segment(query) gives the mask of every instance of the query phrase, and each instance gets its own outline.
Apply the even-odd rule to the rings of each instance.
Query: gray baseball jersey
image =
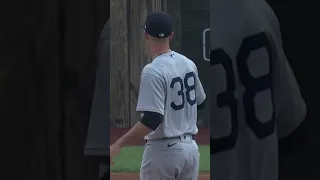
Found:
[[[138,101],[136,110],[140,112],[147,111],[157,112],[163,115],[164,119],[157,129],[146,136],[145,139],[158,139],[168,137],[177,137],[186,134],[197,134],[198,130],[197,125],[197,106],[205,100],[206,96],[201,83],[199,79],[196,65],[188,58],[174,51],[168,52],[158,56],[149,64],[144,67],[141,74],[141,78]]]
[[[211,0],[211,17],[210,21],[211,43],[210,63],[212,67],[212,83],[211,92],[212,98],[211,111],[211,148],[212,152],[211,171],[212,179],[235,180],[278,180],[278,137],[286,136],[294,131],[304,119],[306,112],[306,107],[293,73],[283,51],[279,22],[273,11],[264,0]]]

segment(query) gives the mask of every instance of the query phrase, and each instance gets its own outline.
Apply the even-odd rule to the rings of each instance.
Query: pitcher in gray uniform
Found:
[[[278,180],[278,139],[287,136],[296,130],[298,126],[301,126],[306,115],[306,106],[300,92],[299,87],[282,47],[282,42],[279,22],[271,7],[263,0],[211,0],[210,19],[211,43],[210,62],[212,70],[212,82],[211,93],[212,97],[211,110],[211,178],[218,180]]]
[[[155,12],[148,15],[144,27],[146,40],[153,59],[151,63],[145,66],[142,71],[138,101],[136,110],[143,114],[141,119],[133,128],[110,147],[110,154],[112,159],[127,142],[132,142],[144,137],[146,141],[141,168],[140,175],[140,180],[197,180],[199,168],[199,152],[195,137],[198,131],[197,125],[197,110],[204,107],[206,96],[198,75],[198,71],[196,66],[193,61],[182,55],[171,50],[169,46],[169,41],[173,38],[172,25],[172,20],[168,14],[161,12]]]

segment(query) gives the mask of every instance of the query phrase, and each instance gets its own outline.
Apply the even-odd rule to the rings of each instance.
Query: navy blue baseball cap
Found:
[[[165,38],[170,36],[172,32],[172,20],[169,14],[168,14],[164,12],[152,12],[147,16],[146,21],[144,27],[146,33],[154,37],[159,38]]]

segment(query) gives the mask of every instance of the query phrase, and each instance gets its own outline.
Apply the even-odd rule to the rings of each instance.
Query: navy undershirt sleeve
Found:
[[[144,114],[140,121],[143,124],[154,131],[155,131],[162,122],[163,120],[163,115],[159,113],[147,111],[144,111]]]
[[[163,115],[159,113],[155,112],[148,111],[144,111],[144,114],[140,121],[143,124],[154,131],[154,129],[155,131],[162,122],[163,120]],[[201,110],[205,108],[206,107],[206,103],[204,100],[204,102],[197,106],[198,110]]]
[[[206,101],[203,101],[202,103],[197,106],[198,110],[201,110],[205,108],[206,106]]]
[[[309,135],[310,137],[309,131],[310,127],[308,127],[308,124],[305,119],[293,133],[286,137],[282,138],[279,139],[279,151],[280,155],[291,154],[291,153],[299,151],[308,141],[310,139]]]

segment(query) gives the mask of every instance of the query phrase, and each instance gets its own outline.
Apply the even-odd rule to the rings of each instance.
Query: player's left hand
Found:
[[[113,158],[114,157],[120,153],[120,149],[121,149],[119,145],[118,144],[114,144],[110,146],[110,164],[113,165],[114,165]]]

